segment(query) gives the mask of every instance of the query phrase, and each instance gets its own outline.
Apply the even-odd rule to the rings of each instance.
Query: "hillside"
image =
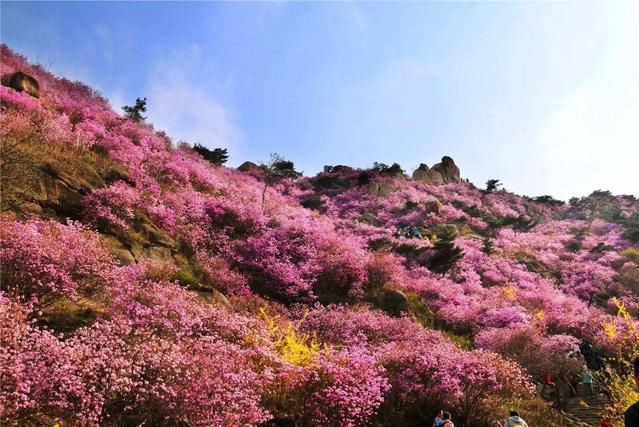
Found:
[[[137,121],[112,111],[106,100],[86,85],[54,76],[2,45],[2,76],[20,71],[38,80],[38,96],[0,85],[2,157],[0,340],[0,421],[8,425],[428,425],[439,408],[450,411],[458,426],[486,426],[516,407],[531,425],[562,425],[561,415],[539,396],[536,386],[547,373],[556,379],[577,377],[584,362],[577,354],[586,340],[612,361],[601,373],[613,391],[606,411],[618,423],[619,409],[636,397],[622,391],[629,374],[624,363],[638,352],[639,272],[639,200],[602,191],[564,203],[545,197],[533,199],[500,189],[484,190],[463,179],[450,157],[430,168],[423,164],[410,178],[397,166],[376,165],[368,170],[332,165],[313,178],[283,173],[289,165],[276,161],[267,168],[246,164],[237,170],[210,163],[187,143],[178,143],[145,121]]]

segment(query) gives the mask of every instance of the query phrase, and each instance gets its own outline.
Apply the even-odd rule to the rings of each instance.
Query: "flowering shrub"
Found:
[[[490,397],[519,395],[524,396],[531,395],[531,386],[528,378],[518,365],[504,360],[496,354],[482,351],[465,351],[458,348],[439,333],[426,330],[407,318],[391,319],[381,313],[362,308],[352,310],[341,308],[317,309],[305,314],[302,326],[304,330],[315,332],[320,340],[326,343],[341,345],[347,348],[365,348],[375,356],[379,364],[384,367],[391,386],[387,393],[380,415],[398,419],[404,418],[406,423],[415,415],[410,413],[417,407],[429,407],[433,410],[444,405],[455,407],[466,420],[475,419],[481,411],[483,399]]]
[[[174,318],[182,307],[172,299],[179,297],[179,292],[157,288],[154,310],[159,317],[151,319],[153,314],[149,312],[133,315],[132,322],[121,312],[114,310],[115,320],[100,322],[88,329],[81,330],[72,338],[63,340],[47,331],[33,326],[27,320],[28,311],[5,297],[1,297],[0,361],[2,381],[0,388],[0,414],[3,420],[19,422],[52,423],[55,419],[93,424],[110,419],[129,419],[137,422],[164,423],[181,420],[197,425],[221,425],[256,424],[268,418],[268,413],[260,404],[262,384],[268,377],[268,371],[259,372],[252,368],[253,352],[229,341],[237,332],[224,332],[223,326],[227,324],[236,329],[233,319],[219,319],[221,312],[211,313],[206,321],[197,325]],[[188,318],[203,321],[205,308],[201,306],[198,315]],[[202,335],[205,327],[211,328],[213,335]],[[120,298],[113,305],[123,305]],[[168,320],[161,316],[170,314]]]
[[[620,328],[603,323],[602,328],[608,337],[615,341],[616,359],[615,365],[606,366],[605,370],[597,376],[611,399],[606,409],[606,416],[621,426],[622,421],[621,414],[630,406],[639,399],[639,393],[636,388],[634,377],[633,361],[639,354],[639,327],[636,320],[632,318],[624,305],[617,300],[614,301],[618,311],[617,315],[620,325],[629,332],[625,335],[631,337],[628,341],[621,339]]]
[[[53,424],[57,418],[67,419],[85,423],[96,423],[102,400],[100,394],[92,390],[87,383],[88,379],[78,365],[73,363],[74,359],[82,361],[82,354],[76,353],[72,344],[62,342],[49,331],[37,328],[28,320],[29,310],[23,306],[0,294],[0,369],[0,421],[21,424]]]
[[[578,340],[568,335],[558,335],[544,336],[542,332],[533,326],[516,328],[486,329],[477,334],[475,340],[477,345],[482,348],[488,349],[503,355],[509,359],[515,361],[529,372],[536,380],[541,380],[544,375],[549,374],[554,378],[570,377],[580,372],[583,364],[573,355],[578,349]]]
[[[58,296],[76,299],[80,293],[98,291],[105,283],[105,272],[112,266],[112,260],[103,247],[98,236],[87,231],[84,226],[76,222],[70,222],[66,225],[55,222],[34,219],[22,224],[2,216],[0,220],[0,235],[2,242],[0,249],[0,257],[3,289],[12,294],[23,297],[28,300],[35,299],[42,303],[49,302],[53,297]]]
[[[278,415],[290,418],[302,424],[322,424],[351,426],[364,424],[369,420],[383,400],[384,393],[388,390],[388,382],[384,375],[384,370],[370,352],[360,347],[338,350],[320,344],[307,334],[296,331],[291,323],[282,327],[262,309],[261,313],[265,320],[272,340],[283,363],[282,369],[275,379],[276,384],[270,397]]]
[[[318,249],[303,231],[295,224],[287,224],[267,231],[258,236],[249,238],[240,251],[240,257],[237,262],[251,273],[254,288],[261,292],[294,301],[310,301],[314,299],[312,288],[322,268],[317,261]]]
[[[295,408],[292,418],[303,424],[334,425],[353,426],[366,424],[382,401],[389,387],[382,367],[375,364],[375,358],[361,351],[343,351],[339,352],[325,352],[311,365],[306,370],[294,369],[284,374],[284,388],[297,401],[289,407]]]
[[[113,230],[124,232],[129,229],[129,222],[133,220],[135,216],[134,209],[140,205],[141,201],[140,194],[133,188],[120,180],[108,188],[100,189],[96,189],[83,200],[86,212],[85,215],[91,224],[103,230]]]

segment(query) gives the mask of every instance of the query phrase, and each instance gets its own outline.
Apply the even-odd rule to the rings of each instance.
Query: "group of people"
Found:
[[[452,417],[450,413],[451,412],[444,412],[443,410],[439,410],[434,420],[433,425],[432,427],[454,427],[454,423],[452,421]]]
[[[604,367],[604,359],[603,359],[601,347],[597,345],[591,345],[588,341],[584,340],[579,344],[579,351],[583,357],[585,361],[587,366],[591,369],[598,371]]]
[[[398,229],[395,235],[395,237],[400,238],[412,239],[413,238],[421,239],[422,235],[418,229],[414,225],[410,225]]]
[[[604,360],[601,352],[601,348],[584,340],[580,344],[578,350],[569,354],[568,357],[583,365],[579,374],[570,376],[564,375],[554,381],[550,374],[545,374],[541,384],[540,395],[556,408],[561,409],[565,403],[566,397],[575,397],[580,394],[585,397],[589,396],[594,398],[595,390],[592,371],[598,371],[604,367]],[[604,389],[598,392],[605,393]]]
[[[582,394],[585,398],[586,396],[595,397],[593,376],[587,365],[584,365],[579,376],[574,376],[567,380],[565,376],[556,383],[550,374],[544,375],[541,386],[540,395],[545,399],[557,403],[565,397],[567,391],[568,395],[574,397],[578,395],[580,389]],[[557,404],[556,406],[562,406]]]
[[[517,411],[511,410],[509,415],[503,423],[501,421],[495,420],[491,427],[529,427],[525,420],[520,417]],[[432,427],[454,427],[454,425],[450,412],[445,412],[441,409],[436,416],[434,421]]]
[[[525,420],[521,418],[517,411],[512,410],[504,422],[498,421],[494,421],[491,427],[529,427]],[[624,427],[639,427],[639,401],[637,401],[626,410],[624,414]],[[454,427],[451,414],[440,410],[437,414],[431,427]],[[639,388],[639,357],[635,357],[633,365],[634,369],[634,377],[637,388]],[[608,427],[612,426],[608,419],[603,419],[600,427]],[[586,385],[586,378],[583,376],[582,380]],[[588,380],[592,380],[588,371]],[[548,380],[545,377],[544,381]],[[587,367],[584,369],[587,371]]]

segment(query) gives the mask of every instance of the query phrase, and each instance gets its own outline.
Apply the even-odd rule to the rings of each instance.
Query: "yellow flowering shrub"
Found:
[[[635,321],[622,303],[617,298],[612,299],[618,310],[617,316],[623,321],[632,338],[630,347],[621,343],[618,345],[616,357],[610,359],[605,369],[599,375],[601,383],[610,397],[610,402],[606,410],[606,414],[611,420],[614,426],[623,426],[623,413],[630,405],[639,400],[639,392],[636,387],[633,370],[633,359],[639,355],[639,335]],[[612,340],[616,339],[619,334],[618,326],[611,322],[605,322],[602,327],[607,336]]]
[[[514,300],[516,297],[516,292],[515,288],[511,285],[504,287],[503,293],[504,297],[509,300]]]
[[[307,334],[298,332],[290,322],[283,328],[277,324],[276,319],[268,316],[264,308],[260,308],[260,312],[266,324],[270,337],[283,360],[288,363],[298,366],[307,366],[313,362],[321,349],[321,345],[317,341]]]
[[[639,264],[639,249],[633,248],[628,248],[621,252],[621,255],[625,257],[629,260],[637,264]]]

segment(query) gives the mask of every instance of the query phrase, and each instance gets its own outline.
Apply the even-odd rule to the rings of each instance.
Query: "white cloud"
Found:
[[[224,105],[216,96],[209,84],[213,80],[204,76],[200,52],[196,46],[177,55],[167,55],[173,60],[169,63],[165,62],[154,68],[153,75],[149,77],[148,102],[148,119],[156,128],[164,130],[175,140],[183,140],[193,143],[197,142],[210,148],[221,147],[236,149],[242,144],[242,133],[236,126],[232,111]],[[195,78],[187,74],[188,69],[196,69],[201,71],[202,75]]]

